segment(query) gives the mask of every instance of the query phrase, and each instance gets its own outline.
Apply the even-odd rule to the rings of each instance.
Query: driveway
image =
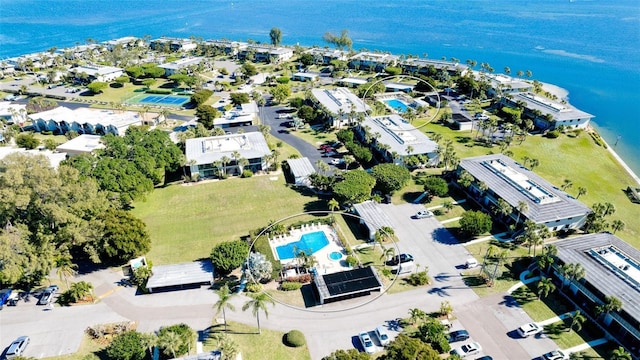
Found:
[[[271,130],[270,134],[276,138],[294,147],[300,152],[302,157],[307,157],[317,171],[316,161],[320,160],[328,164],[331,158],[327,157],[322,157],[322,154],[317,146],[312,145],[291,133],[291,129],[285,124],[292,119],[280,119],[279,116],[281,113],[290,112],[291,108],[280,106],[264,106],[261,110],[261,117],[264,124],[270,126]]]

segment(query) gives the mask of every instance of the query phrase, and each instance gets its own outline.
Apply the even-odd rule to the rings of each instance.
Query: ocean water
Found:
[[[284,45],[327,46],[321,39],[325,32],[337,33],[347,28],[355,49],[379,50],[439,59],[455,57],[463,62],[467,59],[488,63],[499,73],[508,65],[513,75],[519,70],[531,70],[534,79],[555,84],[568,90],[571,104],[594,115],[596,127],[612,146],[619,139],[615,149],[636,173],[640,173],[640,8],[638,0],[549,0],[527,1],[499,0],[469,0],[465,1],[435,0],[377,1],[367,2],[348,0],[235,0],[231,1],[129,0],[98,1],[94,0],[0,0],[2,15],[0,22],[0,59],[25,53],[84,43],[89,38],[101,41],[124,36],[194,36],[209,39],[254,40],[268,43],[270,28],[275,27],[282,29]]]

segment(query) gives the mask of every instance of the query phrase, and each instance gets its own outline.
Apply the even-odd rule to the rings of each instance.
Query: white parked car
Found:
[[[371,338],[368,333],[369,332],[361,332],[359,335],[360,340],[366,353],[367,353],[371,354],[375,352],[375,346]]]
[[[461,347],[453,349],[450,353],[452,355],[457,355],[463,358],[469,356],[478,354],[481,350],[482,349],[479,343],[475,342],[471,342],[473,343],[466,344],[461,346]]]
[[[342,159],[333,159],[329,162],[333,165],[337,165],[335,166],[342,164],[344,160]]]
[[[542,357],[545,360],[565,360],[569,359],[569,356],[560,350],[555,350],[544,354]]]
[[[390,338],[386,330],[383,326],[379,326],[375,328],[376,337],[377,336],[379,340],[381,345],[384,346],[388,345],[390,342]]]
[[[427,210],[419,210],[414,216],[414,218],[418,219],[427,218],[433,217],[434,214],[431,211]]]
[[[543,328],[535,323],[527,323],[518,328],[517,331],[521,337],[525,338],[529,336],[537,334],[543,331]]]

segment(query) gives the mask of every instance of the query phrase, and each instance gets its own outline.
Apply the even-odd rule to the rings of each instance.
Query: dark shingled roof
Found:
[[[537,223],[541,223],[574,217],[579,218],[591,212],[589,208],[566,193],[512,159],[502,154],[487,155],[462,159],[460,163],[460,167],[470,173],[474,178],[485,183],[493,192],[506,201],[515,209],[521,200],[528,204],[528,210],[522,213],[529,219]],[[482,164],[492,160],[498,160],[507,166],[528,178],[539,185],[559,200],[555,202],[545,203],[539,203],[526,195],[526,191],[505,180],[484,164]]]
[[[622,301],[623,305],[623,310],[635,319],[640,321],[640,289],[631,282],[626,280],[621,276],[619,271],[614,270],[598,260],[593,256],[589,254],[589,250],[596,249],[612,245],[637,263],[640,263],[640,251],[617,237],[609,233],[598,233],[580,236],[570,239],[559,241],[554,244],[558,250],[558,258],[565,263],[580,263],[586,271],[585,280],[607,296],[614,296]]]

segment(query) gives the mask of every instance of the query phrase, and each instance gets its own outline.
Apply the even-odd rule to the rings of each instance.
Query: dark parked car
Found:
[[[467,340],[470,336],[467,330],[461,329],[463,330],[458,330],[454,331],[449,334],[449,341],[450,343]]]
[[[410,262],[414,260],[412,255],[408,254],[401,254],[393,257],[391,260],[387,261],[387,266],[396,266],[400,263],[405,263]]]

